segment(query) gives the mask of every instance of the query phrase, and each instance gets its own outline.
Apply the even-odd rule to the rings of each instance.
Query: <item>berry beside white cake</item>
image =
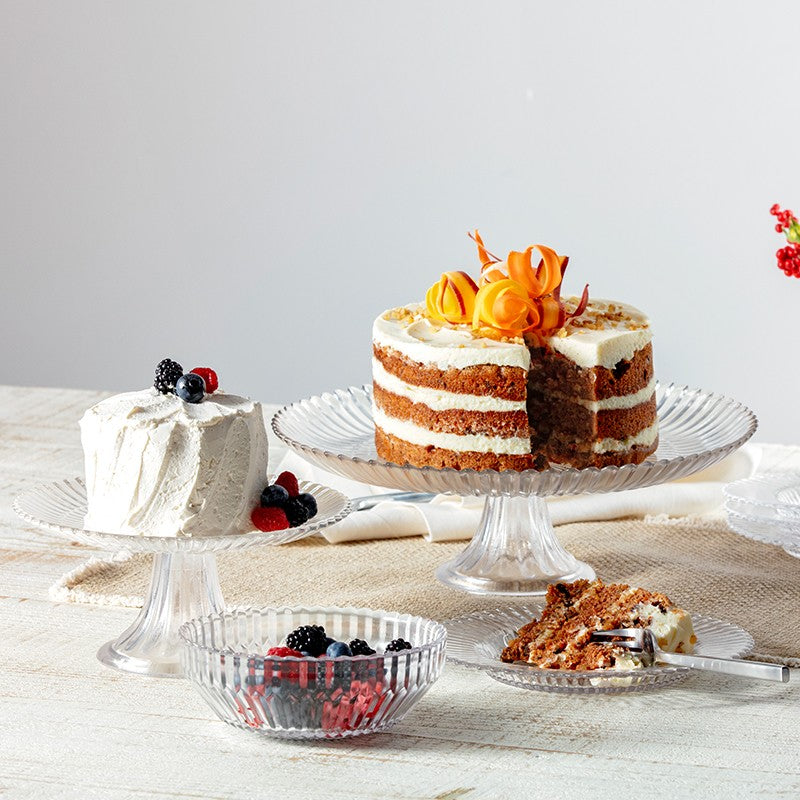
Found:
[[[105,532],[167,537],[217,535],[252,530],[251,512],[257,505],[266,480],[268,448],[261,404],[246,398],[218,391],[216,373],[204,367],[185,374],[180,366],[167,358],[158,364],[154,388],[112,396],[88,409],[80,422],[84,453],[88,509],[84,523],[87,529]]]

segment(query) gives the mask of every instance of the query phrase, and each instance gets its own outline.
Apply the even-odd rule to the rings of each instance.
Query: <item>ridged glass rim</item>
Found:
[[[46,521],[27,509],[31,502],[49,502],[48,491],[69,489],[74,495],[70,512],[83,515],[87,509],[84,479],[76,477],[37,485],[17,495],[11,505],[16,514],[26,522],[49,532],[68,537],[94,547],[122,549],[137,552],[208,552],[218,550],[235,549],[252,545],[287,544],[309,536],[344,519],[353,511],[352,501],[336,489],[317,483],[300,481],[299,486],[317,499],[321,496],[328,498],[334,503],[334,512],[325,517],[317,516],[304,525],[268,532],[256,530],[203,536],[177,537],[148,536],[97,531]]]
[[[447,644],[447,630],[444,624],[422,616],[378,609],[347,607],[305,606],[233,606],[222,611],[189,620],[182,624],[178,630],[178,635],[184,648],[215,655],[280,662],[345,662],[350,663],[355,662],[391,659],[397,657],[427,652]],[[218,648],[203,644],[193,640],[192,633],[196,627],[242,614],[251,615],[261,615],[269,613],[281,614],[286,612],[301,614],[336,614],[387,619],[408,624],[431,625],[437,636],[431,642],[400,651],[368,655],[331,657],[325,656],[314,657],[274,656],[230,648]]]
[[[731,482],[723,487],[723,492],[725,499],[740,504],[777,512],[788,512],[786,519],[800,515],[800,506],[782,502],[776,499],[772,501],[764,500],[759,500],[742,495],[741,490],[746,487],[758,486],[763,487],[775,498],[778,491],[786,488],[793,483],[800,485],[800,473],[793,471],[789,472],[768,472]]]
[[[728,524],[732,531],[747,538],[795,551],[800,545],[800,523],[788,517],[774,516],[765,516],[758,511],[766,511],[775,515],[777,511],[768,509],[755,509],[755,513],[747,513],[731,506],[728,500],[725,505],[725,510]]]
[[[534,485],[527,486],[526,494],[543,494],[548,495],[590,493],[597,489],[580,489],[568,484],[570,479],[574,482],[587,475],[599,476],[636,475],[642,478],[632,483],[620,481],[620,486],[610,486],[603,491],[613,491],[652,485],[660,482],[660,475],[668,468],[673,468],[674,472],[669,479],[674,480],[717,462],[743,445],[756,431],[758,424],[755,414],[742,403],[720,394],[673,383],[664,385],[656,381],[656,397],[664,400],[676,392],[728,404],[732,410],[741,413],[744,430],[732,440],[700,452],[657,459],[650,457],[642,463],[614,466],[577,468],[556,466],[540,471],[531,469],[506,471],[444,468],[429,466],[419,467],[407,464],[403,465],[380,459],[346,455],[299,441],[283,429],[285,419],[303,405],[329,398],[341,399],[342,394],[359,392],[371,397],[372,383],[311,396],[286,405],[274,414],[271,423],[272,430],[279,439],[295,451],[326,461],[334,460],[351,462],[367,467],[385,469],[397,473],[434,474],[445,478],[452,477],[455,492],[474,494],[498,493],[496,489],[485,490],[467,486],[470,477],[486,478],[494,484],[510,473],[517,482],[527,477]],[[566,487],[560,490],[558,484],[537,488],[535,483],[543,483],[552,476]],[[691,462],[702,456],[703,466],[692,470]]]
[[[630,670],[607,669],[603,670],[562,670],[538,667],[533,665],[503,662],[498,659],[496,664],[478,662],[452,655],[448,645],[447,659],[453,663],[472,669],[487,672],[509,673],[548,676],[555,678],[569,679],[592,678],[611,680],[618,678],[642,678],[691,671],[690,667],[671,665],[653,666]],[[523,616],[531,612],[530,620],[540,613],[544,604],[542,600],[540,605],[509,606],[473,612],[446,620],[444,624],[449,632],[451,627],[476,622],[490,623],[494,621],[493,617],[518,612]],[[754,639],[749,632],[734,623],[694,612],[690,615],[693,622],[719,626],[738,636],[743,640],[739,649],[724,657],[740,658],[752,652],[755,646]],[[548,689],[546,683],[540,683],[539,688]],[[697,655],[703,655],[701,650]]]

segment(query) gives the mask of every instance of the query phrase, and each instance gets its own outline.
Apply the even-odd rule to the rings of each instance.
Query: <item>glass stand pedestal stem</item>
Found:
[[[577,560],[560,545],[554,531],[545,498],[534,495],[529,496],[488,496],[478,529],[467,548],[455,558],[438,569],[436,575],[439,581],[450,587],[478,594],[527,595],[543,594],[550,583],[573,581],[582,578],[593,580],[596,574],[590,566]]]
[[[121,670],[154,677],[177,676],[182,675],[178,629],[183,623],[191,619],[224,610],[224,602],[219,584],[214,552],[196,553],[155,553],[151,580],[142,609],[134,623],[114,641],[106,643],[98,652],[98,658],[104,665]]]

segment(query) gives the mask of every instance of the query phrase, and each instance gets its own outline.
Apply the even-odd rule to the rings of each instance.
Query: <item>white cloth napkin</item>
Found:
[[[690,477],[662,485],[602,494],[579,495],[547,498],[553,524],[660,515],[671,517],[707,515],[721,512],[723,501],[722,489],[725,484],[753,474],[757,468],[761,452],[758,445],[749,444],[717,464]],[[330,543],[418,536],[422,536],[432,543],[471,538],[478,525],[484,504],[484,498],[437,495],[431,502],[382,501],[371,509],[355,512],[339,523],[323,530],[323,534]],[[312,465],[290,450],[274,470],[275,474],[288,469],[300,479],[328,485],[353,498],[388,493],[386,488],[360,483],[328,472]]]

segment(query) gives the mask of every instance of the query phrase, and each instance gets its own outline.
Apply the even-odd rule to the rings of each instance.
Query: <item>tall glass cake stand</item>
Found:
[[[223,611],[225,606],[218,579],[216,553],[227,550],[238,550],[261,544],[280,545],[301,539],[341,520],[351,512],[351,504],[348,498],[331,488],[311,483],[301,484],[301,491],[313,494],[318,504],[318,514],[305,525],[273,532],[256,531],[215,536],[171,538],[114,534],[83,529],[87,500],[84,482],[79,477],[38,486],[19,495],[14,502],[14,511],[28,523],[76,541],[108,551],[123,551],[154,554],[151,579],[141,611],[134,623],[115,640],[102,646],[97,657],[106,666],[142,675],[157,677],[181,675],[178,629],[187,620]]]
[[[465,551],[438,569],[437,578],[446,585],[477,594],[527,595],[544,593],[549,583],[595,577],[594,570],[565,550],[556,537],[544,498],[548,496],[611,492],[660,484],[695,473],[726,457],[750,438],[758,426],[754,414],[739,402],[706,391],[670,384],[656,389],[659,430],[659,450],[640,465],[579,469],[554,467],[540,472],[442,469],[395,464],[378,459],[375,449],[371,386],[354,387],[301,400],[281,409],[273,418],[272,427],[279,438],[305,458],[319,467],[359,481],[402,490],[487,496],[480,526]]]

